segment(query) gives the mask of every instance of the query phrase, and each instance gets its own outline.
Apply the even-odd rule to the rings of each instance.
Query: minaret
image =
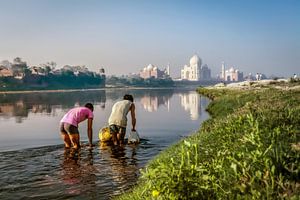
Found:
[[[170,75],[170,64],[168,63],[166,70],[166,73],[169,77]]]
[[[223,60],[221,70],[221,79],[224,80],[225,80],[225,63]]]

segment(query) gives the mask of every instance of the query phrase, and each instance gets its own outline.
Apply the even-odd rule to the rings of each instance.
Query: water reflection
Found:
[[[202,98],[194,91],[187,90],[159,89],[107,89],[105,90],[47,93],[18,94],[0,95],[0,175],[1,179],[0,186],[0,199],[108,199],[129,189],[135,184],[140,172],[139,171],[148,161],[170,145],[197,130],[202,121],[208,118],[203,106],[208,104],[208,99]],[[93,141],[98,141],[97,131],[107,122],[113,103],[127,93],[132,94],[135,98],[138,121],[138,128],[141,138],[141,143],[137,146],[125,145],[124,149],[116,150],[106,146],[96,146],[91,150],[84,147],[77,153],[64,149],[59,134],[58,124],[67,109],[90,101],[96,105]],[[85,122],[80,128],[83,144],[87,143]],[[197,113],[192,117],[198,116],[200,120],[191,120],[192,111]],[[21,123],[14,123],[16,118],[21,118]],[[199,106],[194,105],[199,102]]]
[[[185,94],[181,94],[179,95],[181,99],[181,105],[184,109],[186,111],[190,112],[190,115],[192,120],[196,120],[198,119],[200,114],[201,114],[201,104],[199,104],[200,100],[200,95],[196,93],[187,93]]]
[[[83,105],[87,102],[91,102],[96,105],[100,105],[100,108],[105,109],[106,99],[110,99],[113,101],[119,100],[124,94],[129,93],[133,94],[136,102],[140,102],[145,110],[149,112],[157,111],[160,106],[165,106],[169,112],[170,108],[170,100],[175,92],[180,92],[173,89],[164,89],[166,90],[156,89],[131,90],[125,89],[116,89],[112,90],[79,91],[63,92],[28,93],[18,94],[0,94],[0,118],[15,118],[17,123],[22,123],[23,119],[27,118],[30,113],[34,114],[39,113],[50,115],[56,115],[56,110],[67,109],[77,106]],[[195,107],[196,101],[194,101],[191,107],[189,100],[182,100],[181,103],[184,107],[191,110]],[[183,95],[183,99],[190,99],[197,98],[199,94],[190,94],[188,93]],[[188,91],[179,91],[183,93]],[[192,112],[199,112],[198,110]]]
[[[106,173],[111,176],[111,183],[113,188],[112,196],[117,195],[123,192],[127,189],[132,185],[134,184],[137,179],[138,175],[138,168],[136,156],[136,148],[133,144],[133,146],[127,146],[124,148],[116,148],[112,146],[108,146],[100,142],[99,144],[100,148],[99,155],[101,155],[101,159],[107,161],[109,166],[110,166],[110,171]]]
[[[98,90],[97,92],[93,91],[84,91],[62,92],[29,93],[17,94],[0,94],[0,117],[4,118],[8,118],[15,117],[17,123],[22,123],[23,119],[28,117],[29,113],[41,113],[50,115],[55,115],[57,109],[67,109],[79,105],[83,105],[87,102],[91,102],[95,104],[99,104],[101,108],[105,109],[105,105],[106,97],[105,90]]]
[[[149,96],[145,96],[141,98],[140,102],[143,106],[144,109],[149,112],[157,111],[159,106],[162,105],[166,106],[169,112],[170,106],[170,100],[169,102],[170,97],[162,96],[155,96],[153,97]]]
[[[96,185],[98,169],[93,165],[93,154],[92,150],[88,150],[87,155],[81,155],[81,152],[68,149],[65,149],[64,155],[64,159],[62,165],[62,177],[61,179],[63,183],[64,187],[64,194],[68,196],[73,195],[77,196],[83,194],[96,188],[97,184]]]
[[[179,94],[179,95],[181,99],[181,105],[184,109],[186,111],[190,112],[191,120],[198,120],[202,113],[203,113],[203,109],[207,108],[207,107],[209,103],[209,99],[198,94],[198,93],[189,91],[191,92],[185,93],[183,93]]]

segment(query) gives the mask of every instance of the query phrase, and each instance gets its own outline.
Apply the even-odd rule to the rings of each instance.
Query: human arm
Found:
[[[136,123],[135,109],[135,105],[133,104],[132,103],[130,111],[131,113],[132,128],[132,131],[135,131]]]
[[[89,146],[92,147],[93,145],[92,141],[93,135],[93,131],[92,126],[93,122],[93,118],[88,118],[87,133],[89,141]]]

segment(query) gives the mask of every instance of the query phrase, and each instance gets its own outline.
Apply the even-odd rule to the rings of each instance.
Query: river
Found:
[[[176,142],[198,130],[201,123],[209,117],[205,109],[210,101],[206,97],[202,97],[193,90],[189,89],[100,89],[96,90],[68,91],[8,94],[0,94],[0,199],[107,199],[120,194],[132,187],[138,179],[140,169],[144,167],[146,163],[164,149]],[[107,122],[113,103],[120,99],[127,93],[133,95],[136,107],[137,129],[142,139],[141,145],[126,145],[124,150],[115,151],[110,147],[104,147],[98,143],[98,132]],[[94,119],[93,126],[94,132],[93,139],[95,146],[92,150],[84,146],[78,153],[65,149],[59,133],[59,121],[68,110],[76,106],[83,105],[88,102],[94,103]],[[87,144],[86,122],[81,122],[79,126],[80,137],[83,144]],[[128,120],[130,126],[130,114]]]

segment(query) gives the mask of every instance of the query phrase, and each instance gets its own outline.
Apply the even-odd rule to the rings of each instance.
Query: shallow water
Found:
[[[200,97],[196,92],[189,90],[159,89],[147,89],[123,90],[112,89],[107,90],[47,93],[15,94],[0,94],[0,199],[108,199],[125,191],[135,184],[139,174],[139,169],[143,168],[150,159],[172,144],[187,136],[198,129],[202,121],[207,119],[208,115],[204,110],[209,102],[207,98]],[[124,149],[116,149],[98,144],[98,130],[105,125],[111,110],[113,103],[120,99],[126,93],[134,94],[135,99],[137,122],[137,129],[142,139],[141,145],[126,145]],[[59,121],[66,111],[75,106],[82,105],[89,101],[95,105],[94,132],[93,136],[95,147],[91,149],[84,147],[78,152],[74,152],[63,147],[59,134]],[[82,122],[79,128],[82,143],[87,144],[86,127],[86,122]]]

